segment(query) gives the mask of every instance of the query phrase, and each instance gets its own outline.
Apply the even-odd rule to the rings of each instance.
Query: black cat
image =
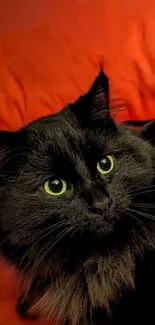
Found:
[[[109,93],[108,80],[102,70],[88,93],[81,97],[74,103],[69,105],[56,115],[41,118],[15,133],[0,132],[0,222],[1,254],[24,275],[24,279],[19,306],[19,311],[31,317],[36,315],[46,319],[57,319],[61,324],[82,325],[115,324],[126,325],[132,322],[155,324],[155,302],[155,197],[155,125],[153,121],[143,128],[142,132],[131,131],[128,126],[116,124],[110,115],[109,106]]]

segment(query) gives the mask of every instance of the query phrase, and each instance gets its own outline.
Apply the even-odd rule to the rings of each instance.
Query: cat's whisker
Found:
[[[150,189],[147,190],[141,190],[138,192],[133,192],[133,194],[128,192],[130,194],[131,194],[132,197],[137,196],[142,194],[153,193],[155,192],[155,188],[153,189],[148,190]]]
[[[52,230],[51,228],[50,231],[47,232],[40,238],[27,250],[22,259],[20,263],[19,268],[19,270],[23,262],[32,249],[45,238],[49,235],[51,234],[56,230],[57,230],[63,226],[66,225],[66,221],[65,221],[60,224],[55,224],[55,227],[52,227],[51,225]]]
[[[143,217],[145,217],[151,220],[154,220],[155,222],[155,216],[152,215],[144,212],[142,211],[138,211],[134,209],[129,208],[129,211],[133,212]]]
[[[139,223],[140,221],[138,218],[131,213],[126,211],[126,214],[132,217],[133,218]]]
[[[59,242],[75,227],[71,226],[70,228],[64,229],[50,242],[41,250],[35,262],[31,271],[31,274],[33,274],[34,270],[39,266],[44,258],[45,258],[52,248],[54,248],[57,243],[58,245],[58,241]],[[42,251],[43,252],[45,251],[45,253],[41,256]],[[40,259],[39,260],[40,255],[41,257]],[[46,252],[45,250],[47,248]]]
[[[37,234],[41,234],[46,232],[48,230],[54,230],[52,229],[57,230],[57,227],[58,229],[61,225],[62,226],[69,224],[65,221],[63,220],[53,225],[48,226],[47,228],[41,229],[41,230],[37,232]]]
[[[155,209],[155,204],[143,203],[145,204],[141,203],[135,203],[131,206],[136,207],[144,209],[142,208],[146,209],[144,208],[149,209]]]
[[[56,230],[62,226],[66,225],[67,223],[64,221],[62,221],[58,223],[48,227],[37,233],[37,234],[41,234],[45,232],[50,229],[50,233],[54,232]],[[16,248],[11,254],[12,255],[14,255],[20,248],[20,246]],[[27,255],[30,251],[35,245],[35,242],[34,244],[25,254],[25,258]],[[42,238],[39,240],[42,240],[43,236]],[[49,235],[49,231],[48,234],[46,235]],[[22,261],[20,264],[21,266]],[[39,242],[40,241],[36,242],[39,243]],[[45,235],[44,237],[46,237]],[[24,257],[23,258],[24,260]]]
[[[131,191],[133,190],[129,191],[128,190],[128,194],[132,194],[135,195],[133,194],[137,195],[143,193],[141,194],[145,194],[145,192],[148,193],[145,191],[151,190],[155,190],[155,185],[151,185],[149,186],[143,187],[136,190]]]
[[[73,232],[70,236],[71,239],[79,229],[79,227],[74,230],[76,231],[73,231]]]
[[[16,226],[20,225],[22,227],[26,225],[28,225],[26,224],[30,221],[36,220],[37,216],[36,215],[34,216],[33,217],[29,219],[27,218],[25,223],[22,222],[22,225],[21,222],[22,221],[18,221],[14,223],[14,226]],[[52,227],[56,226],[56,225],[61,223],[62,222],[63,224],[64,221],[61,221],[57,223],[46,228],[39,230],[41,231],[36,233],[38,234],[42,232],[44,232]],[[35,224],[34,227],[35,228],[36,228]],[[42,223],[41,226],[42,228]],[[37,226],[38,228],[38,225]],[[33,229],[33,226],[32,227]]]

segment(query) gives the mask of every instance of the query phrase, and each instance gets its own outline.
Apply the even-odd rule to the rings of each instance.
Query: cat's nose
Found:
[[[103,213],[104,212],[105,212],[108,207],[109,203],[109,198],[107,196],[103,196],[105,197],[102,197],[102,200],[94,199],[91,205],[90,207],[89,205],[89,211],[91,211],[93,213],[102,215]]]

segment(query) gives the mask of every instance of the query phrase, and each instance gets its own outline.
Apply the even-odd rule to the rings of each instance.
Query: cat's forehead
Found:
[[[77,120],[67,114],[65,115],[63,111],[58,114],[42,118],[30,124],[27,128],[27,142],[28,146],[32,146],[38,150],[52,152],[56,154],[57,152],[66,154],[68,152],[72,149],[74,151],[81,147],[85,145],[86,139],[86,131],[79,128]]]
[[[39,135],[40,133],[44,133],[46,136],[48,133],[52,136],[61,131],[62,133],[66,134],[66,130],[69,133],[74,132],[75,134],[75,130],[77,133],[78,128],[79,128],[77,119],[74,118],[73,115],[68,113],[68,110],[65,109],[59,112],[59,113],[43,117],[33,122],[28,125],[27,129],[31,131],[35,131]]]
[[[114,132],[106,128],[106,124],[103,124],[103,128],[96,128],[89,129],[85,128],[81,128],[77,120],[73,114],[70,114],[70,111],[64,110],[59,113],[55,115],[45,117],[38,120],[32,123],[28,128],[28,142],[43,152],[49,150],[54,153],[71,154],[71,152],[76,153],[80,152],[81,149],[85,155],[88,151],[87,149],[94,151],[94,153],[98,151],[102,154],[109,152],[113,154],[113,151],[128,150],[128,149],[134,151],[139,143],[139,142],[136,136],[130,132],[130,130],[125,127],[121,126],[117,126]]]

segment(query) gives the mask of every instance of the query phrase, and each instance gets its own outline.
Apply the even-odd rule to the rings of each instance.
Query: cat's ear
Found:
[[[90,100],[90,108],[89,108],[94,118],[102,118],[104,114],[104,118],[109,117],[109,82],[107,77],[104,73],[102,69],[99,74],[93,84],[87,95],[89,95],[88,96]]]
[[[102,69],[92,85],[89,91],[84,95],[79,98],[75,103],[70,106],[72,112],[77,116],[78,120],[83,122],[84,125],[90,122],[91,121],[99,120],[106,121],[110,118],[109,105],[109,82],[107,77],[104,73]]]
[[[146,140],[150,142],[151,144],[155,146],[155,120],[153,120],[145,124],[141,131],[141,137]]]

